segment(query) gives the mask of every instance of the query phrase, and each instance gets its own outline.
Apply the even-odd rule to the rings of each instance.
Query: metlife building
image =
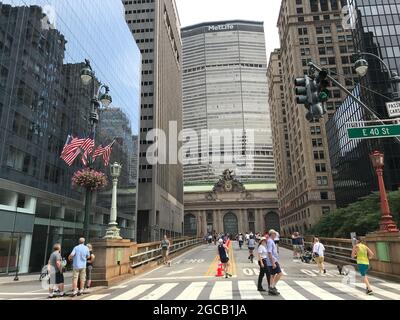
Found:
[[[183,56],[183,127],[187,132],[196,133],[197,138],[185,144],[184,181],[186,185],[209,183],[215,183],[225,169],[233,170],[238,178],[244,182],[275,182],[275,173],[272,146],[272,137],[268,102],[267,67],[264,27],[262,22],[235,20],[204,23],[182,28]]]

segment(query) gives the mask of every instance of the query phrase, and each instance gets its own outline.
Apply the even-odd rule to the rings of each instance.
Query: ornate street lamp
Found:
[[[390,210],[386,192],[383,175],[384,161],[384,154],[376,150],[370,157],[372,164],[376,172],[378,179],[380,195],[381,207],[381,213],[382,215],[380,223],[380,232],[399,232],[399,231],[396,225],[390,212]]]
[[[395,97],[397,97],[400,92],[399,93],[400,87],[399,89],[400,83],[400,77],[397,72],[394,71],[390,69],[389,65],[382,59],[378,56],[374,54],[366,52],[358,52],[356,55],[358,58],[354,65],[354,68],[356,72],[360,77],[364,77],[367,73],[369,68],[369,64],[368,63],[363,57],[364,56],[369,56],[374,58],[378,60],[383,65],[384,65],[387,71],[389,76],[389,80],[392,84],[393,86],[392,90]]]
[[[110,217],[109,227],[107,230],[106,235],[103,239],[110,239],[117,240],[115,239],[121,240],[122,238],[120,235],[120,229],[118,228],[117,217],[117,192],[118,178],[120,177],[122,166],[118,163],[116,162],[110,166],[111,171],[111,175],[113,179],[112,199],[112,203]]]
[[[84,86],[86,86],[92,83],[92,87],[93,97],[91,101],[91,107],[89,119],[90,127],[90,132],[94,141],[96,136],[96,128],[99,121],[99,110],[102,108],[108,108],[112,102],[112,98],[109,92],[110,91],[108,86],[98,82],[99,86],[98,90],[96,91],[95,73],[92,68],[89,60],[85,59],[85,65],[82,69],[80,73],[80,78]],[[86,188],[85,203],[84,230],[84,236],[88,241],[90,236],[89,227],[90,211],[92,199],[92,191],[88,188]],[[88,167],[92,169],[93,167],[93,160],[92,155],[88,155]]]

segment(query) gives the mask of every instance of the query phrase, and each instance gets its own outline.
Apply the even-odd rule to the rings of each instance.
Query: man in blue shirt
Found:
[[[276,290],[276,285],[281,278],[282,274],[282,272],[279,263],[279,256],[277,251],[277,247],[275,243],[276,235],[277,237],[277,233],[276,231],[272,229],[269,233],[270,238],[268,239],[267,246],[267,265],[269,269],[271,276],[271,285],[269,291],[268,291],[270,295],[277,295],[281,294]]]
[[[79,295],[83,294],[84,287],[86,280],[86,274],[87,260],[90,256],[89,250],[85,244],[85,239],[80,237],[79,241],[79,245],[75,247],[69,257],[69,261],[73,260],[73,281],[72,285],[73,291],[73,296]],[[78,278],[80,278],[80,289],[78,292]]]

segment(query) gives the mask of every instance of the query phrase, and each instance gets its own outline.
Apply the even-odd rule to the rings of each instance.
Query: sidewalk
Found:
[[[38,282],[39,280],[40,274],[38,273],[34,273],[36,274],[26,274],[18,275],[19,281],[14,281],[15,275],[1,276],[0,277],[0,285],[6,285],[22,283],[34,282]],[[65,279],[69,279],[72,278],[72,272],[68,271],[70,272],[65,272],[64,275]]]

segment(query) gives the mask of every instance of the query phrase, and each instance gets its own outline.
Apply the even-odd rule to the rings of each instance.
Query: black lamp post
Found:
[[[89,120],[90,128],[90,132],[95,142],[96,133],[96,129],[99,121],[99,110],[102,108],[108,108],[112,102],[112,98],[109,92],[109,87],[99,82],[99,88],[97,91],[96,88],[95,73],[90,65],[90,61],[86,59],[84,68],[81,71],[80,77],[83,84],[88,85],[92,82],[92,87],[93,97],[91,101],[91,108]],[[89,241],[90,232],[89,231],[89,227],[90,213],[92,198],[92,190],[87,187],[85,197],[85,204],[84,227],[84,236],[87,241]],[[92,154],[89,154],[87,159],[89,168],[93,169],[93,161]]]

